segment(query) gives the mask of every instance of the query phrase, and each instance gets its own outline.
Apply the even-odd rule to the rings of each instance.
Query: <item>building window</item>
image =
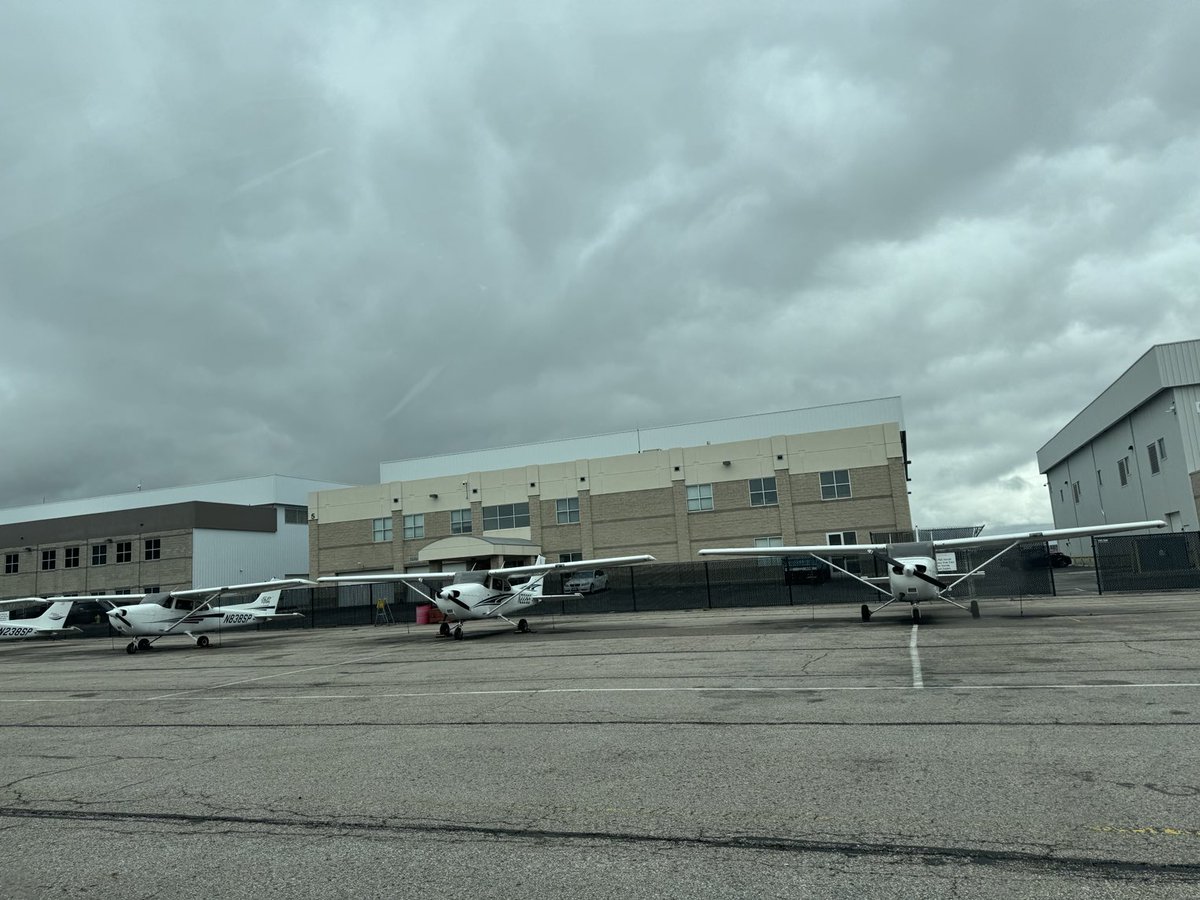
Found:
[[[404,540],[421,539],[425,537],[425,533],[424,514],[404,515]]]
[[[830,556],[831,562],[845,571],[855,574],[861,574],[861,564],[858,556]],[[826,533],[827,544],[834,546],[839,546],[857,544],[857,535],[855,531]]]
[[[833,470],[820,473],[821,496],[822,500],[842,499],[851,497],[851,484],[848,470]]]
[[[469,534],[472,530],[472,512],[470,508],[465,509],[451,511],[451,534]]]
[[[556,506],[557,524],[566,524],[579,523],[580,519],[579,510],[579,499],[577,497],[556,500]]]
[[[98,566],[107,564],[107,544],[99,544],[91,546],[91,566]]]
[[[372,532],[373,542],[379,543],[392,541],[393,537],[393,529],[391,516],[372,519]]]
[[[80,556],[79,547],[69,547],[64,549],[64,568],[75,568],[79,567],[80,561]]]
[[[1158,448],[1156,443],[1152,443],[1146,447],[1151,475],[1157,475],[1160,471]]]
[[[750,502],[752,506],[777,505],[778,499],[776,481],[776,477],[768,477],[749,480]]]
[[[161,542],[159,538],[144,539],[144,560],[148,561],[160,559],[161,553]]]
[[[714,510],[713,502],[712,485],[708,484],[691,485],[687,486],[687,508],[689,512]]]
[[[1165,446],[1165,442],[1163,438],[1160,438],[1156,440],[1159,459],[1163,460],[1167,459],[1167,455]]]
[[[5,574],[19,574],[19,556],[15,553],[10,553],[5,555]]]
[[[301,506],[284,506],[284,524],[298,524],[302,525],[307,524],[308,518],[308,512],[307,507]]]
[[[482,508],[484,518],[483,527],[485,531],[522,527],[529,527],[529,506],[528,502],[511,504],[504,504]]]
[[[1128,457],[1125,457],[1118,460],[1118,470],[1120,485],[1123,486],[1127,486],[1128,482],[1129,468]]]
[[[56,569],[57,561],[57,550],[43,550],[41,556],[41,569],[44,571]]]
[[[578,551],[573,552],[559,553],[559,563],[567,563],[581,561],[583,557],[582,553]]]
[[[768,536],[754,538],[754,547],[759,548],[778,547],[782,546],[782,536]],[[780,558],[776,557],[760,557],[758,560],[758,567],[765,567],[776,566],[781,564]]]
[[[128,563],[132,561],[132,541],[122,541],[116,543],[116,563]]]

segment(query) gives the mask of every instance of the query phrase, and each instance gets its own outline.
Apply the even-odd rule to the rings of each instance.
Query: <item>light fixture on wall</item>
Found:
[[[438,498],[438,494],[436,493],[430,493],[429,496],[430,499],[436,499]]]
[[[731,461],[729,460],[723,460],[722,465],[727,467],[731,466]]]

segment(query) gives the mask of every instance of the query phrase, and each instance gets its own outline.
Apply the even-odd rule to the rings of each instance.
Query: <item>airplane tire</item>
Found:
[[[980,612],[978,602],[973,599],[970,603],[969,607],[972,617],[976,619],[980,618]]]
[[[137,641],[137,646],[139,650],[145,651],[151,649],[151,642],[146,638],[142,638]]]
[[[517,627],[517,631],[521,633],[527,633],[529,629],[528,623],[526,619],[523,618],[519,620]]]
[[[866,604],[863,604],[861,608],[861,614],[863,622],[868,622],[871,616],[871,612],[869,608]]]
[[[914,623],[919,623],[921,620],[921,615],[919,607],[913,605],[912,610],[912,619]]]
[[[198,635],[196,642],[197,647],[202,648],[200,649],[207,648],[209,645],[210,641],[207,635]]]
[[[450,627],[447,623],[443,621],[439,627],[439,635],[444,636],[448,636],[450,633]]]
[[[126,652],[131,655],[137,653],[138,645],[136,641],[131,641],[126,648]]]
[[[456,626],[453,631],[453,638],[456,640],[463,640],[463,631],[461,626]]]

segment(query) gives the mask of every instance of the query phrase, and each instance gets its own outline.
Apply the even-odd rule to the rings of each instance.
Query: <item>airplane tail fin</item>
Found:
[[[39,616],[30,623],[43,630],[61,630],[65,628],[68,615],[73,605],[73,601],[55,601]]]
[[[545,573],[533,577],[529,592],[531,596],[539,597],[544,594]],[[544,555],[539,555],[536,559],[535,565],[543,565],[546,561]]]
[[[278,605],[283,590],[277,589],[260,593],[254,605],[257,610],[267,612],[274,614],[277,610]]]

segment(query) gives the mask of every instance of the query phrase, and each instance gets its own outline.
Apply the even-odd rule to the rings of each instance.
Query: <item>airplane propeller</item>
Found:
[[[875,550],[872,555],[892,566],[894,573],[918,578],[943,590],[949,589],[949,585],[942,581],[927,574],[924,566],[919,566],[912,563],[906,563],[893,559],[885,553]]]
[[[439,598],[453,603],[465,610],[470,610],[471,607],[459,599],[460,591],[451,589],[445,589],[438,594]]]

